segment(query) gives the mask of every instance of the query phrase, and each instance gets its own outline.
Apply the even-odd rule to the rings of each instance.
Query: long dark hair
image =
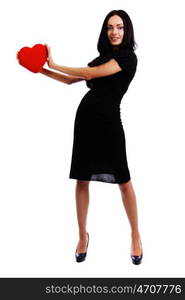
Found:
[[[107,34],[107,27],[109,18],[115,15],[118,15],[122,20],[124,24],[124,35],[122,43],[119,46],[119,48],[123,48],[124,47],[130,48],[131,50],[135,50],[137,45],[134,39],[134,34],[133,25],[131,20],[128,14],[123,10],[112,10],[112,11],[108,13],[104,20],[100,34],[98,41],[97,48],[100,54],[100,55],[105,54],[110,51],[114,49],[112,48],[115,47],[110,44]]]
[[[96,58],[91,62],[87,65],[90,66],[94,66],[100,63],[102,63],[102,59],[106,61],[106,57],[114,51],[127,48],[133,51],[135,51],[137,47],[137,43],[135,42],[134,35],[134,31],[133,27],[132,22],[128,14],[123,10],[111,10],[107,15],[104,20],[101,31],[99,37],[97,45],[98,52],[100,53],[100,56]],[[108,21],[110,17],[115,16],[113,15],[118,15],[122,20],[124,24],[124,34],[123,39],[121,44],[117,46],[111,45],[107,35],[107,29]]]
[[[102,28],[99,36],[97,45],[98,53],[99,51],[101,57],[109,55],[112,51],[115,51],[119,49],[127,48],[133,51],[135,51],[137,47],[137,44],[134,39],[134,31],[131,19],[130,18],[126,11],[120,9],[118,10],[113,10],[108,13],[103,22]],[[109,18],[116,15],[118,16],[122,19],[124,26],[124,34],[123,39],[121,44],[117,46],[111,45],[107,35],[107,27]]]

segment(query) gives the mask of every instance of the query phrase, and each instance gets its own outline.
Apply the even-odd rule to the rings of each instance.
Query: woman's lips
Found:
[[[116,41],[120,39],[118,38],[111,38],[112,41]]]

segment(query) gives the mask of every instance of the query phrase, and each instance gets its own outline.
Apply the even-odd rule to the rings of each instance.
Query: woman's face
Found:
[[[107,35],[109,40],[112,45],[117,45],[121,44],[123,39],[124,33],[124,25],[122,19],[117,15],[113,15],[115,16],[110,17],[107,24]]]

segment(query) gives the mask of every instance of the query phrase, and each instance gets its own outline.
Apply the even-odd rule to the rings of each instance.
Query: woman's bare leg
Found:
[[[123,203],[128,217],[131,228],[131,237],[132,241],[131,246],[131,254],[134,255],[138,256],[141,255],[142,249],[139,230],[138,225],[138,219],[137,206],[135,193],[133,188],[131,180],[130,179],[127,183],[119,184],[119,186],[121,193]]]
[[[86,252],[87,245],[88,239],[86,228],[87,221],[87,217],[89,204],[89,181],[87,181],[77,180],[76,185],[76,189],[75,193],[76,197],[76,205],[77,217],[79,229],[79,241],[77,247],[77,253],[81,253]]]

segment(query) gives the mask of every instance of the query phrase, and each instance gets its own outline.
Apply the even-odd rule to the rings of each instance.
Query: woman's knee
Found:
[[[131,187],[131,180],[128,181],[128,182],[120,184],[118,184],[119,188],[121,191],[121,192],[126,193]]]
[[[88,187],[89,186],[89,182],[91,181],[85,180],[77,180],[77,185],[81,187]]]

